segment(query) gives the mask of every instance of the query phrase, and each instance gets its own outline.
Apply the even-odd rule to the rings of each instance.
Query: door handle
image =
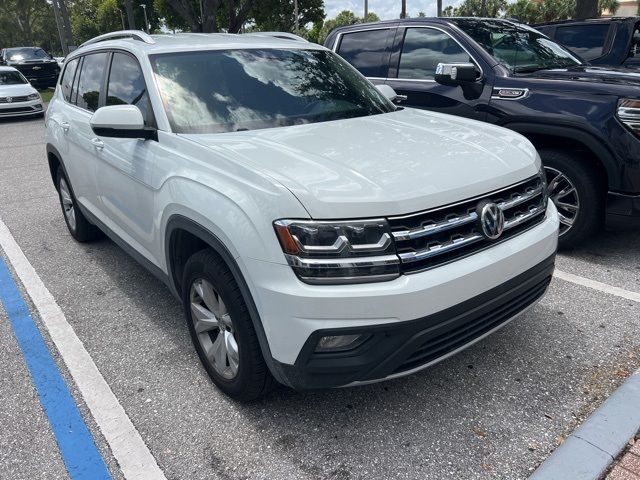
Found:
[[[98,150],[102,150],[104,147],[104,142],[98,138],[96,137],[91,140],[91,142],[96,149]]]
[[[397,94],[394,100],[394,102],[395,102],[399,103],[407,100],[408,99],[407,95],[405,95]]]
[[[62,122],[60,125],[64,132],[66,133],[68,132],[70,128],[70,124],[67,122]]]

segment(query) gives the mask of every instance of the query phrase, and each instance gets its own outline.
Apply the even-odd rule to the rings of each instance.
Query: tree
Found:
[[[352,11],[348,10],[343,10],[333,19],[325,21],[318,38],[318,43],[322,44],[325,40],[329,33],[334,29],[341,26],[346,26],[354,24],[359,23],[359,19]]]
[[[255,24],[255,29],[261,31],[283,31],[294,32],[294,15],[293,0],[260,0],[256,4],[252,11],[251,18]],[[299,13],[298,17],[299,25],[303,26],[311,23],[316,24],[323,21],[325,17],[324,6],[323,0],[298,0],[298,9]]]
[[[484,16],[494,18],[499,17],[505,11],[507,4],[507,0],[486,0],[486,14],[483,10],[483,0],[465,0],[458,8],[446,9],[444,10],[448,12],[445,16],[464,16],[475,17]]]
[[[40,46],[49,52],[60,53],[61,48],[52,6],[44,0],[0,0],[0,43],[1,47],[20,46]]]

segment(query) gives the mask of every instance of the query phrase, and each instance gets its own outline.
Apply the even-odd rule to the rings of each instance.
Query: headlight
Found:
[[[279,220],[274,223],[276,233],[289,264],[303,282],[315,284],[337,284],[387,281],[399,277],[399,259],[396,253],[389,226],[385,219],[374,219],[373,220],[328,222],[318,221]]]
[[[29,94],[27,98],[29,99],[27,100],[37,100],[41,98],[39,94],[37,93],[31,93],[33,94]]]
[[[636,99],[622,99],[618,102],[617,115],[621,122],[631,129],[636,135],[640,135],[640,100]]]

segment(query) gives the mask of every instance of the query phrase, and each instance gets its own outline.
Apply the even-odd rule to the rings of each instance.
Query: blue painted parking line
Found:
[[[45,343],[15,282],[4,260],[0,256],[0,302],[4,307],[38,394],[40,402],[44,410],[56,439],[63,461],[72,480],[93,480],[112,479],[110,474],[83,419],[64,379]]]

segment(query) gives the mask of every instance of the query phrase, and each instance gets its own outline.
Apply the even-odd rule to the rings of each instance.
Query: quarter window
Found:
[[[134,105],[138,107],[142,113],[146,125],[148,125],[150,117],[150,110],[149,97],[144,79],[143,74],[137,61],[129,55],[116,52],[113,56],[109,78],[107,94],[106,105],[116,105],[125,104]]]
[[[389,29],[378,29],[374,30],[362,31],[351,33],[347,33],[343,35],[337,52],[364,75],[368,77],[377,77],[381,78],[386,77],[388,66],[388,57],[387,44],[389,33]]]
[[[65,69],[60,83],[63,95],[66,101],[71,101],[71,96],[74,77],[79,63],[79,58],[76,58],[68,62]]]
[[[437,63],[471,63],[470,57],[459,44],[446,33],[432,28],[408,28],[405,35],[399,64],[398,77],[406,79],[434,79]]]
[[[591,60],[602,56],[605,42],[609,31],[609,24],[602,24],[598,25],[577,25],[557,27],[554,39],[559,43],[564,45],[587,60]]]
[[[102,85],[102,81],[104,76],[104,70],[106,63],[107,53],[90,54],[85,56],[81,69],[78,85],[77,101],[76,102],[77,106],[94,112],[99,107],[100,93]]]

